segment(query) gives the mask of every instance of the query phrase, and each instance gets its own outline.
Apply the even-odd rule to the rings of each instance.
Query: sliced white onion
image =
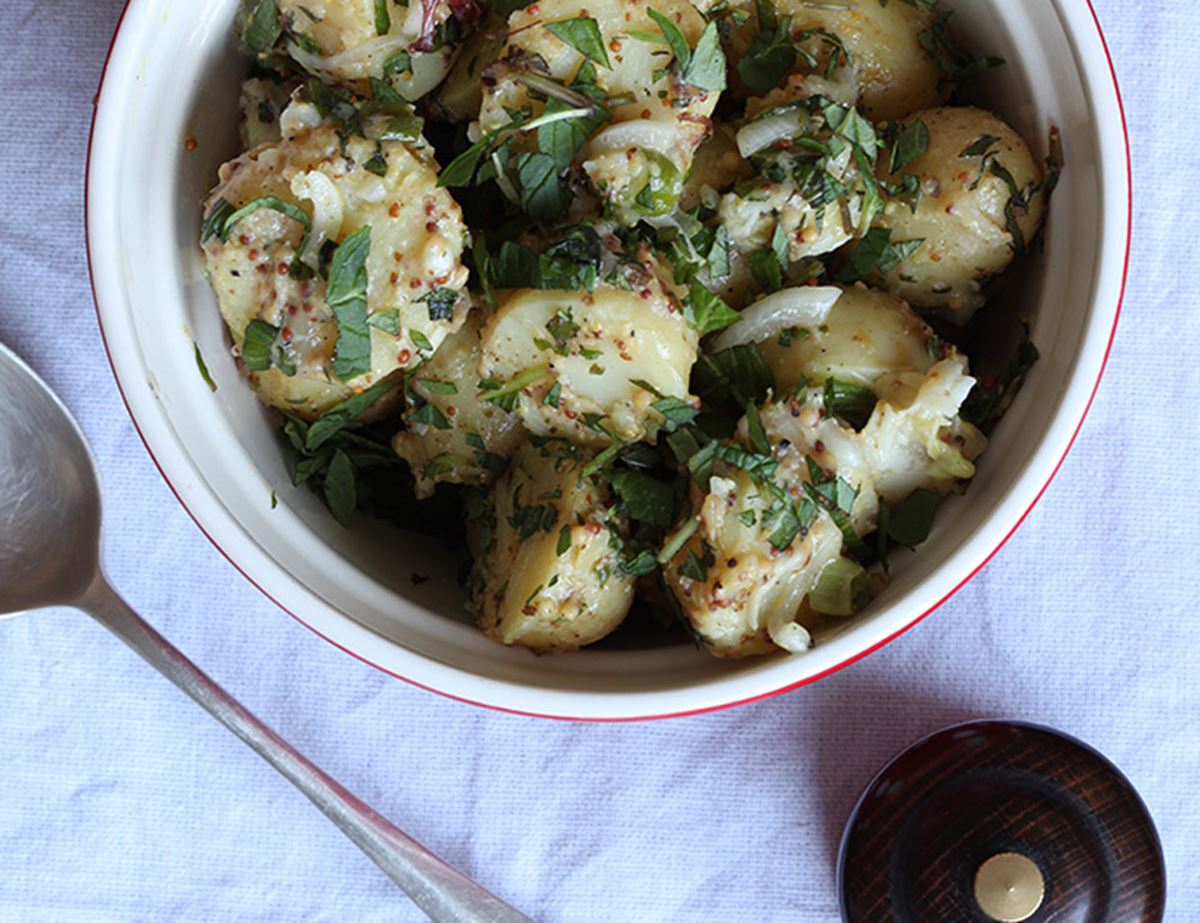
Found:
[[[655,120],[637,119],[608,125],[589,140],[585,160],[605,154],[635,148],[656,152],[675,162],[682,141],[677,124]]]
[[[682,239],[690,246],[692,237],[704,229],[704,225],[694,216],[682,211],[677,210],[663,215],[653,216],[648,216],[641,218],[642,222],[657,229],[672,228],[678,231]]]
[[[831,309],[841,296],[841,289],[829,286],[801,286],[783,290],[767,296],[742,312],[739,320],[725,330],[714,340],[713,349],[720,350],[747,343],[759,343],[791,327],[815,327],[825,322]]]
[[[814,74],[806,76],[801,83],[804,94],[808,96],[823,96],[838,104],[850,107],[857,105],[859,88],[856,69],[849,67],[842,67],[837,70],[834,77],[830,79]]]
[[[344,204],[341,194],[330,178],[320,171],[312,171],[294,176],[290,184],[293,194],[298,198],[312,201],[313,210],[312,225],[300,256],[301,261],[314,269],[318,264],[320,250],[326,240],[337,240],[340,235],[344,216]]]
[[[493,153],[491,158],[496,171],[495,180],[504,195],[511,201],[515,203],[521,203],[521,197],[509,178],[506,173],[504,164],[498,151]]]
[[[425,0],[418,0],[414,3],[410,0],[402,28],[402,33],[406,36],[411,36],[410,41],[421,35],[423,25]]]
[[[813,648],[814,641],[809,631],[795,620],[802,602],[811,589],[812,581],[810,577],[793,583],[790,591],[785,598],[777,601],[767,615],[765,626],[772,641],[779,647],[793,654],[805,653]]]
[[[813,637],[805,627],[794,621],[783,621],[772,617],[768,627],[768,631],[772,640],[776,645],[784,650],[794,654],[804,653],[812,649],[814,645]]]
[[[389,34],[372,39],[334,55],[324,56],[307,51],[294,42],[290,42],[287,47],[289,55],[307,71],[316,72],[340,70],[352,67],[369,67],[372,61],[379,57],[390,57],[393,53],[406,48],[414,40],[414,36],[396,35]]]
[[[800,109],[792,109],[752,121],[739,130],[736,135],[736,141],[740,154],[744,157],[748,157],[757,152],[772,146],[778,141],[791,139],[800,133],[803,123],[809,116]]]
[[[304,131],[317,127],[322,119],[318,108],[310,102],[303,101],[294,94],[291,102],[284,108],[280,116],[280,128],[282,137],[286,139],[292,138]]]
[[[445,46],[433,52],[425,53],[413,53],[411,57],[411,71],[391,78],[393,88],[406,100],[411,102],[417,100],[431,91],[445,78],[456,55],[458,46]]]

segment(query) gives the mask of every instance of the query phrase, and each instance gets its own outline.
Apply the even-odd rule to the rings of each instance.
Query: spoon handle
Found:
[[[436,923],[535,923],[434,855],[323,772],[222,689],[139,616],[116,593],[100,574],[77,605],[104,625],[292,782],[413,900]]]

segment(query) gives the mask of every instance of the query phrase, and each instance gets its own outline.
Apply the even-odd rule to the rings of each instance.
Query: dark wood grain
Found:
[[[848,825],[838,866],[844,923],[992,923],[974,900],[974,875],[982,863],[997,853],[1018,852],[1036,862],[1045,877],[1046,898],[1028,923],[1160,923],[1164,914],[1165,879],[1161,847],[1152,822],[1136,791],[1108,760],[1082,743],[1042,727],[1010,722],[976,722],[944,730],[922,741],[893,761],[865,791]]]

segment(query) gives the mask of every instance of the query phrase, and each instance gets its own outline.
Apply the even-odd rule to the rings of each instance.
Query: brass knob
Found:
[[[1040,869],[1032,860],[1016,852],[1004,852],[993,856],[981,865],[975,875],[974,894],[980,909],[988,916],[999,923],[1021,923],[1031,917],[1042,905],[1045,895],[1045,881]]]

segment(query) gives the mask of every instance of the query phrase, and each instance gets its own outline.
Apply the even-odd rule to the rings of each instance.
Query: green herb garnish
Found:
[[[330,264],[326,301],[334,314],[338,329],[332,371],[341,381],[347,381],[371,371],[371,348],[367,309],[368,275],[366,261],[371,245],[371,228],[365,225],[347,237],[335,251]]]
[[[611,68],[611,66],[599,27],[595,19],[587,16],[581,16],[570,19],[546,24],[545,28],[552,34],[578,51],[587,58],[606,68]]]

